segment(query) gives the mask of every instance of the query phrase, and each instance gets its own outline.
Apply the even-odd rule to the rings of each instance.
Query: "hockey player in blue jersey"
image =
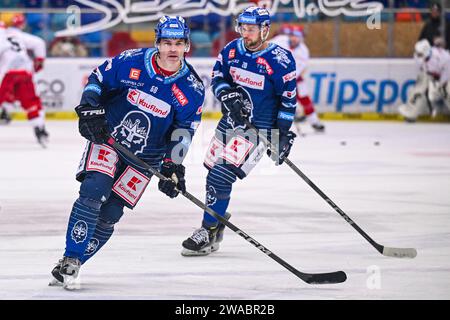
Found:
[[[243,11],[237,18],[236,27],[241,37],[227,44],[218,57],[213,70],[212,88],[215,96],[220,101],[223,115],[216,129],[215,134],[208,149],[204,164],[209,171],[206,182],[206,205],[225,218],[229,218],[226,210],[229,204],[233,183],[238,179],[244,179],[266,152],[268,146],[258,139],[256,132],[246,127],[245,118],[262,133],[266,132],[271,141],[279,149],[274,152],[268,152],[277,165],[281,164],[289,154],[295,135],[290,129],[296,110],[296,70],[295,61],[290,52],[277,45],[266,41],[269,34],[270,24],[269,12],[264,8],[250,7]],[[206,255],[218,249],[223,236],[224,225],[204,211],[202,226],[182,243],[182,255],[187,256]]]
[[[66,247],[63,257],[52,271],[54,279],[51,284],[62,283],[65,289],[76,289],[79,285],[77,278],[80,266],[95,254],[110,238],[114,230],[114,226],[124,213],[124,206],[133,209],[139,200],[151,178],[150,174],[144,171],[106,143],[111,135],[115,140],[153,167],[158,169],[163,175],[172,179],[168,181],[159,180],[159,190],[172,198],[178,195],[178,190],[185,191],[185,169],[182,163],[194,133],[200,122],[204,97],[204,87],[202,81],[189,64],[185,61],[184,56],[189,49],[189,30],[183,18],[163,16],[156,27],[156,48],[127,50],[107,61],[93,71],[85,88],[79,106],[75,109],[79,117],[79,131],[88,141],[76,177],[81,183],[78,199],[74,203],[69,219],[66,236]]]

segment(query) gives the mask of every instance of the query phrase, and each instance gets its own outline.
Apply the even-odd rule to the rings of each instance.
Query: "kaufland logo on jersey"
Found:
[[[163,118],[167,117],[167,116],[170,111],[170,105],[163,101],[151,95],[139,90],[130,88],[127,95],[127,101],[131,104],[136,106],[140,109],[153,115],[157,117]]]
[[[174,83],[172,87],[172,91],[175,97],[179,103],[183,106],[185,106],[188,102],[188,100],[184,94],[178,87],[175,83]]]
[[[234,67],[230,67],[230,73],[235,83],[243,85],[243,86],[259,90],[263,90],[264,88],[265,79],[263,75],[261,75],[238,68]]]

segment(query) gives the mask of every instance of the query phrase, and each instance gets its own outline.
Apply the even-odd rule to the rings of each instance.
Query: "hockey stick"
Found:
[[[379,252],[385,256],[401,258],[412,258],[416,257],[417,253],[416,249],[412,248],[401,248],[387,247],[382,245],[378,243],[374,240],[366,233],[341,209],[326,195],[294,164],[286,157],[283,161],[295,172],[315,191],[336,211],[360,234]],[[273,146],[264,135],[259,134],[259,132],[247,119],[245,122],[248,127],[256,131],[263,142],[272,150],[276,150]]]
[[[301,272],[293,267],[250,236],[213,210],[209,208],[201,201],[188,192],[183,192],[185,193],[180,192],[182,195],[225,225],[261,251],[268,256],[283,266],[302,280],[309,284],[331,284],[344,282],[347,278],[345,273],[342,271],[327,273],[307,273]],[[112,138],[109,138],[108,143],[116,149],[122,155],[157,177],[162,180],[168,180],[168,178],[164,176],[158,171],[149,165],[132,153],[126,148]]]

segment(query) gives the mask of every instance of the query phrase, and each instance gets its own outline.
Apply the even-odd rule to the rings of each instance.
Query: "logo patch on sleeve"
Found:
[[[130,69],[129,78],[135,80],[139,80],[141,72],[141,70],[139,69],[132,68]]]

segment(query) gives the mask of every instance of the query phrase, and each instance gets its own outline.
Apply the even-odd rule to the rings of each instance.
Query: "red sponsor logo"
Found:
[[[237,153],[238,151],[238,147],[243,144],[237,140],[234,140],[233,144],[230,147],[233,151]]]
[[[200,106],[197,110],[196,114],[199,115],[202,113],[202,106]]]
[[[131,103],[135,105],[137,104],[139,96],[139,91],[135,90],[129,90],[129,92],[127,96],[127,100]]]
[[[107,158],[107,156],[112,152],[106,151],[108,150],[101,149],[98,154],[98,155],[97,159],[101,161],[109,162]]]
[[[127,186],[131,189],[135,191],[137,190],[135,186],[143,181],[137,178],[138,177],[133,176],[127,184]]]
[[[175,83],[174,83],[172,87],[172,91],[174,95],[178,101],[182,106],[184,106],[189,102],[185,95],[184,94],[178,87]]]
[[[216,155],[216,151],[219,147],[220,146],[214,144],[211,146],[210,153],[211,155],[215,157]]]
[[[264,86],[263,80],[257,81],[259,80],[250,79],[252,78],[243,76],[236,71],[231,69],[230,72],[234,82],[242,84],[251,86],[252,87],[263,88]]]
[[[259,56],[256,62],[256,63],[264,66],[266,70],[269,75],[272,75],[274,72],[270,65],[264,58],[260,57]]]
[[[154,105],[149,103],[143,98],[142,98],[138,100],[138,105],[141,106],[150,111],[160,115],[163,117],[165,117],[169,111],[170,110],[166,110],[164,111],[160,109]]]
[[[228,58],[231,59],[235,58],[235,49],[231,49],[229,52]]]
[[[141,71],[140,69],[131,68],[130,70],[129,77],[131,79],[135,80],[139,80],[140,75]]]
[[[289,73],[284,76],[283,77],[283,81],[286,82],[290,81],[296,78],[296,73],[297,72],[293,71]]]

